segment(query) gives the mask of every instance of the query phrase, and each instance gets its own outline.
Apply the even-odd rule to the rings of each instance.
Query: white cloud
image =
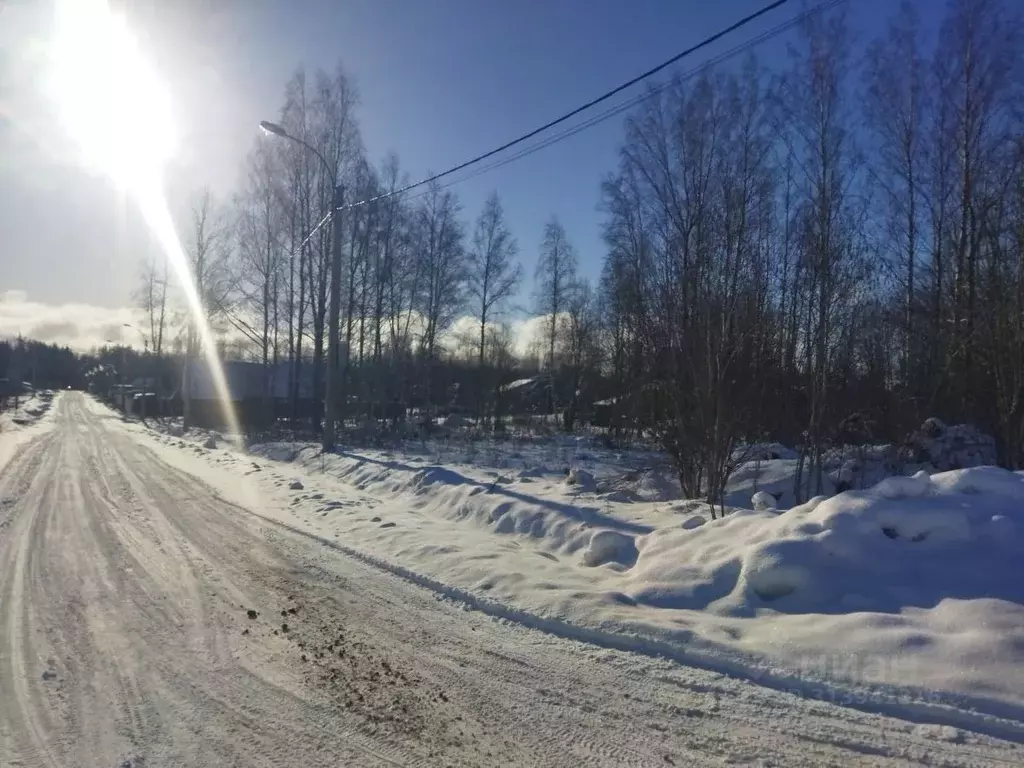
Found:
[[[477,348],[479,332],[479,320],[469,315],[464,315],[455,320],[451,327],[444,333],[440,341],[441,346],[452,353],[461,352],[473,357]]]
[[[78,303],[54,304],[32,301],[24,290],[9,290],[0,293],[0,339],[23,337],[70,347],[78,352],[85,352],[104,345],[107,340],[141,349],[142,341],[138,332],[124,326],[125,322],[144,329],[145,322],[140,310],[127,307],[110,308]],[[544,339],[549,316],[537,316],[509,323],[514,355],[524,357]],[[450,351],[457,350],[460,341],[475,345],[478,332],[477,320],[469,316],[461,316],[443,336],[440,343]],[[422,332],[423,322],[417,313],[411,320],[410,329],[414,337]],[[240,338],[238,333],[227,327],[218,332],[217,337]]]
[[[548,315],[512,320],[508,325],[512,341],[512,351],[519,359],[529,355],[535,346],[545,338],[546,326],[551,321]],[[456,320],[441,340],[441,344],[450,351],[455,351],[461,347],[474,349],[479,337],[479,319],[465,315]],[[500,323],[488,324],[488,326],[499,327]]]
[[[512,324],[512,330],[514,342],[513,346],[514,352],[519,358],[524,358],[536,350],[537,346],[542,344],[548,333],[547,329],[551,321],[551,316],[547,314],[531,317],[521,321],[517,321]]]
[[[127,307],[113,308],[101,307],[85,304],[48,304],[30,300],[25,291],[9,290],[0,294],[0,338],[13,338],[20,335],[26,338],[67,346],[78,351],[87,351],[103,345],[108,340],[141,348],[142,342],[138,334],[130,328],[124,328],[124,323],[139,324],[138,311]]]

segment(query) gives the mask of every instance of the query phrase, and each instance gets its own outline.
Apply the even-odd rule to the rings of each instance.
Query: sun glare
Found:
[[[223,369],[186,256],[174,226],[163,191],[163,170],[174,149],[171,102],[157,74],[147,63],[123,18],[113,13],[105,0],[57,0],[54,34],[49,45],[50,65],[47,82],[60,123],[82,151],[82,160],[92,169],[109,175],[132,196],[179,279],[200,337],[202,348],[224,409],[225,423],[234,435],[239,431]]]
[[[87,164],[109,174],[125,186],[150,182],[159,175],[174,148],[173,118],[169,96],[160,79],[142,54],[124,19],[111,11],[106,0],[58,0],[50,56],[49,88],[62,126],[79,147]]]

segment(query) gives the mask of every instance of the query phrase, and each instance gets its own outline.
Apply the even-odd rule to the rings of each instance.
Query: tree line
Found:
[[[11,340],[0,340],[0,389],[5,397],[16,393],[20,395],[25,388],[48,389],[64,388],[68,386],[81,387],[84,381],[80,357],[70,348],[19,337]]]
[[[357,93],[341,66],[332,73],[297,71],[288,82],[278,123],[316,151],[274,136],[259,136],[246,158],[242,188],[228,201],[218,201],[205,189],[194,194],[182,228],[190,269],[207,318],[227,337],[234,337],[236,354],[273,366],[285,360],[291,365],[289,399],[297,416],[302,367],[310,366],[314,391],[323,392],[327,342],[332,221],[324,224],[336,184],[342,184],[346,202],[381,199],[339,211],[336,224],[341,227],[343,260],[339,333],[342,344],[340,397],[346,417],[367,417],[394,412],[394,403],[427,411],[450,402],[452,384],[466,385],[458,399],[484,422],[492,424],[501,383],[521,361],[514,357],[509,312],[522,284],[519,242],[509,228],[500,196],[493,192],[470,223],[455,192],[436,182],[412,194],[385,196],[409,183],[394,154],[373,167],[363,148],[356,119]],[[178,352],[191,359],[199,356],[199,334],[193,321],[169,302],[169,272],[160,258],[144,263],[137,298],[146,315],[146,336],[153,353]],[[547,365],[561,360],[562,312],[577,285],[575,252],[554,216],[545,230],[536,277],[545,288],[537,298],[537,310],[550,313]],[[457,376],[450,370],[454,361],[463,369]]]
[[[821,491],[825,452],[835,443],[900,441],[928,416],[975,423],[995,435],[1003,464],[1024,467],[1024,51],[1015,43],[1022,30],[1022,7],[1004,0],[949,0],[936,34],[926,31],[911,1],[898,6],[881,38],[858,46],[843,12],[810,14],[780,67],[766,68],[751,57],[735,69],[709,69],[660,84],[626,121],[618,164],[600,189],[606,251],[598,285],[579,279],[577,252],[555,216],[538,235],[531,307],[542,330],[528,356],[517,355],[509,320],[522,285],[521,242],[509,228],[497,193],[470,220],[455,191],[440,184],[383,198],[409,182],[395,155],[374,166],[365,154],[357,122],[358,92],[345,71],[293,74],[278,119],[288,132],[315,147],[328,164],[293,142],[260,136],[246,159],[243,185],[229,202],[198,194],[185,240],[197,286],[209,317],[245,341],[246,354],[269,365],[292,360],[291,401],[296,402],[300,367],[309,364],[321,393],[327,334],[338,333],[342,343],[339,401],[347,419],[379,417],[391,403],[427,410],[452,402],[452,381],[459,381],[457,399],[489,426],[499,425],[502,384],[539,371],[546,381],[545,409],[570,430],[593,402],[603,397],[611,434],[653,433],[671,456],[686,494],[718,499],[744,445],[769,438],[798,446],[805,493]],[[348,201],[381,199],[342,212],[343,282],[340,327],[328,328],[329,226],[316,230],[340,181]],[[167,283],[162,264],[145,269],[142,294],[155,353],[166,343]],[[187,332],[184,351],[196,353],[195,332]]]
[[[606,257],[602,285],[611,371],[620,391],[639,392],[622,417],[646,416],[673,457],[686,493],[718,498],[742,443],[771,437],[800,447],[805,492],[821,493],[823,454],[831,444],[900,441],[929,415],[979,424],[996,436],[1002,461],[1015,468],[1024,464],[1024,83],[1020,5],[990,0],[951,0],[934,40],[928,40],[913,3],[903,2],[882,38],[857,51],[843,14],[810,16],[783,69],[769,73],[750,60],[739,73],[704,72],[690,82],[673,81],[628,120],[618,168],[604,183]]]

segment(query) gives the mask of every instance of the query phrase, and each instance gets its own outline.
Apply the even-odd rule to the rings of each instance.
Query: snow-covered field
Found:
[[[820,498],[779,513],[770,497],[756,497],[758,510],[735,508],[724,519],[712,520],[704,503],[677,499],[678,490],[653,454],[625,454],[565,440],[519,442],[489,450],[425,442],[418,451],[349,451],[323,457],[315,445],[278,442],[251,447],[248,454],[199,432],[185,438],[151,433],[152,439],[179,450],[165,452],[168,460],[202,476],[204,465],[231,471],[209,473],[208,481],[228,498],[337,544],[354,554],[483,610],[571,637],[691,663],[801,694],[952,727],[964,726],[1015,740],[1024,738],[1024,476],[990,466],[889,478],[863,489]],[[729,489],[729,502],[737,507],[752,507],[751,495],[792,485],[792,458],[784,455],[743,466]],[[862,451],[861,484],[885,460]]]

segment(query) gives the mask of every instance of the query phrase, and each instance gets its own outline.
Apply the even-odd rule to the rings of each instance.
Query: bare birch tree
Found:
[[[166,258],[162,256],[150,256],[143,262],[140,277],[140,285],[137,293],[137,297],[146,316],[147,329],[146,334],[148,345],[155,357],[159,358],[163,352],[164,336],[167,320],[168,279],[169,275]]]
[[[560,339],[561,315],[565,310],[572,290],[576,283],[577,263],[578,259],[575,249],[569,241],[564,228],[556,217],[552,217],[545,226],[539,256],[535,270],[535,313],[545,318],[546,333],[545,344],[547,350],[548,402],[548,413],[556,413],[557,400],[555,379],[556,373],[556,348]]]
[[[479,334],[477,364],[479,379],[479,389],[477,407],[479,417],[484,419],[485,413],[484,397],[491,388],[484,372],[488,326],[501,316],[505,305],[517,289],[522,277],[522,267],[516,260],[518,256],[518,244],[505,222],[503,209],[497,193],[492,193],[487,199],[475,225],[469,254],[468,275],[468,291],[473,303],[474,318],[479,324]]]

